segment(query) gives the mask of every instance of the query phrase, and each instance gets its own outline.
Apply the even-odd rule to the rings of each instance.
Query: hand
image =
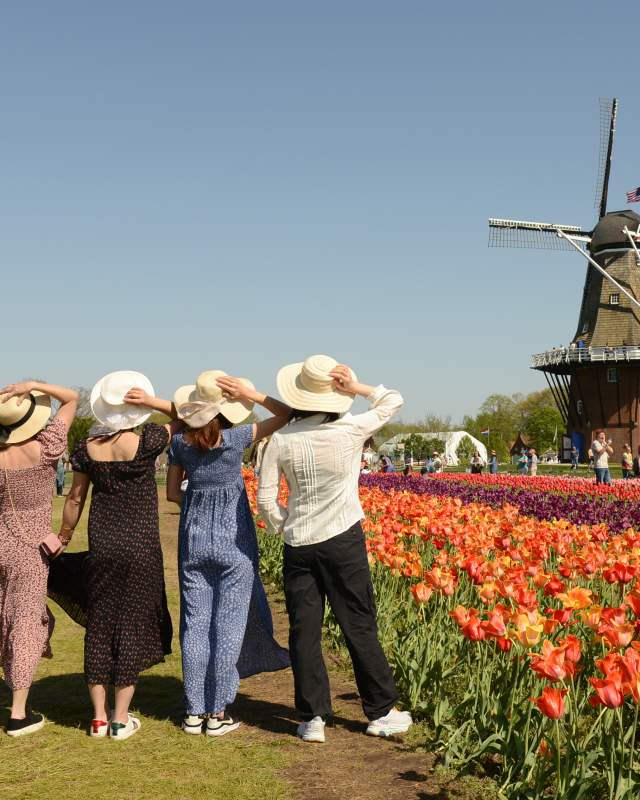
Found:
[[[17,397],[18,399],[17,405],[21,405],[23,401],[27,399],[34,386],[34,381],[28,381],[8,385],[0,390],[1,402],[4,403],[13,397]]]
[[[68,545],[61,543],[61,547],[53,554],[49,556],[50,561],[56,560],[58,557],[64,553]]]
[[[337,365],[334,369],[329,372],[329,376],[333,379],[333,383],[334,387],[339,393],[351,396],[355,396],[353,375],[349,367],[345,365]]]
[[[151,398],[143,389],[136,387],[132,387],[127,393],[124,398],[124,402],[133,405],[149,406],[149,402]]]
[[[254,391],[242,381],[238,378],[230,376],[223,376],[216,379],[216,382],[219,388],[222,389],[224,399],[228,401],[249,400],[253,400]]]

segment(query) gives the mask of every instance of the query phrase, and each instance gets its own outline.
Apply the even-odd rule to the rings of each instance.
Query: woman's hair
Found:
[[[217,443],[220,436],[221,430],[231,428],[232,424],[223,414],[219,413],[207,424],[199,428],[190,429],[186,431],[185,438],[189,444],[196,447],[203,453],[213,448]]]
[[[337,412],[327,412],[307,410],[292,409],[290,415],[290,421],[296,421],[320,414],[324,413],[324,417],[321,424],[337,421],[341,416],[341,414]]]

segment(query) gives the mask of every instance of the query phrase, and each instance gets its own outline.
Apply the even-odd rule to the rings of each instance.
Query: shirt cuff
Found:
[[[368,400],[371,405],[375,405],[381,398],[387,390],[386,389],[383,384],[378,384],[366,399]]]

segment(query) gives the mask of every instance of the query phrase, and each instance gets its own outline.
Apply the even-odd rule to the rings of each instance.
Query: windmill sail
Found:
[[[609,180],[616,121],[618,102],[616,98],[610,99],[600,98],[600,140],[598,173],[594,206],[599,209],[599,217],[602,218],[606,213]]]
[[[573,238],[585,242],[590,241],[590,232],[584,231],[578,226],[517,220],[500,219],[492,218],[489,222],[490,231],[489,242],[489,247],[511,247],[531,249],[560,250],[572,250],[572,246],[567,240],[558,236],[558,230],[562,231]]]

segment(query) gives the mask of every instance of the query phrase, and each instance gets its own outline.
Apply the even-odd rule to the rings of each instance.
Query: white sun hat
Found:
[[[4,395],[0,395],[0,445],[9,445],[22,442],[31,438],[44,428],[50,418],[51,410],[51,401],[49,396],[39,391],[34,390],[20,404],[17,397],[11,397],[6,402],[2,402]]]
[[[142,389],[149,395],[154,396],[154,389],[148,378],[141,373],[134,371],[117,371],[108,374],[99,380],[94,386],[91,392],[90,403],[93,415],[97,420],[110,428],[115,432],[136,427],[146,421],[152,413],[150,409],[143,406],[132,405],[124,402],[124,397],[131,388],[137,387]]]
[[[305,361],[286,366],[280,369],[277,375],[277,387],[281,396],[286,403],[296,410],[344,413],[350,408],[355,398],[337,391],[329,374],[339,364],[334,358],[325,355],[315,355],[308,357]],[[357,380],[355,373],[351,371],[352,379]]]
[[[209,370],[201,373],[196,380],[196,384],[183,386],[176,390],[174,397],[174,403],[179,418],[192,428],[198,428],[208,424],[220,412],[231,424],[237,424],[245,420],[250,414],[254,406],[253,402],[243,400],[235,401],[229,401],[224,398],[222,389],[218,386],[216,379],[228,375],[222,370]],[[245,378],[239,379],[251,389],[255,388],[252,382]]]

